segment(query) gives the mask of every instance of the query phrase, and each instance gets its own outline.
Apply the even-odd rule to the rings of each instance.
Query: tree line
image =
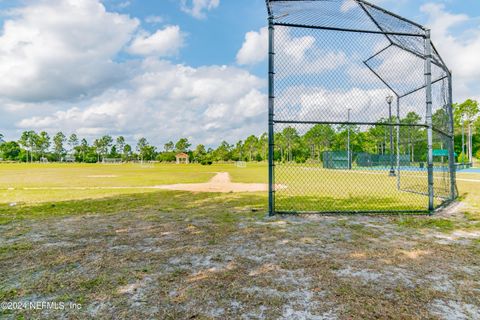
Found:
[[[94,139],[92,143],[74,133],[67,136],[62,132],[58,132],[52,138],[46,131],[36,132],[31,130],[23,132],[17,141],[3,141],[3,135],[0,134],[0,156],[3,160],[28,162],[43,161],[71,161],[91,163],[99,162],[109,158],[121,159],[123,161],[148,161],[173,162],[177,153],[183,152],[189,154],[191,161],[206,164],[221,161],[266,161],[268,156],[268,137],[265,132],[259,136],[252,135],[233,144],[223,141],[215,148],[208,148],[202,144],[193,147],[187,138],[180,138],[177,142],[169,141],[160,148],[149,143],[146,138],[140,138],[134,146],[128,144],[123,136],[114,137],[107,135]],[[275,148],[274,157],[276,161],[293,161],[301,163],[308,161],[321,161],[323,152],[328,151],[346,151],[348,142],[351,152],[364,152],[374,154],[390,154],[389,125],[390,119],[382,118],[374,125],[363,128],[357,125],[339,125],[319,124],[312,126],[307,130],[302,131],[293,126],[288,126],[275,133]],[[470,161],[473,156],[480,158],[480,120],[478,103],[473,100],[468,100],[463,103],[454,105],[455,136],[455,150],[459,156],[458,162]],[[400,123],[413,126],[400,126],[400,138],[399,148],[401,154],[408,155],[411,161],[425,161],[427,146],[426,130],[419,125],[422,118],[414,112],[410,112],[405,117],[400,119]],[[447,128],[445,110],[439,109],[433,116],[433,122],[437,128]],[[441,139],[434,139],[434,149],[445,149],[445,141]],[[392,123],[397,123],[397,119],[393,116]],[[393,139],[396,141],[396,132]]]

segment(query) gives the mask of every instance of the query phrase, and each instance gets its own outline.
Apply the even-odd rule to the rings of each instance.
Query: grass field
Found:
[[[162,185],[207,182],[218,172],[228,172],[234,182],[247,183],[267,183],[267,164],[250,164],[245,168],[238,168],[231,164],[209,166],[193,165],[185,166],[158,164],[147,165],[135,164],[113,165],[81,164],[3,164],[0,168],[0,203],[12,203],[23,204],[64,200],[78,200],[92,198],[99,198],[117,195],[158,191],[153,187]],[[332,210],[340,205],[347,210],[426,210],[428,200],[425,196],[398,190],[396,178],[388,177],[387,171],[360,171],[328,170],[312,165],[286,165],[278,164],[276,182],[279,187],[277,191],[277,207],[281,210],[314,211],[319,209],[319,202],[324,211]],[[401,186],[407,189],[426,189],[426,173],[402,173]]]
[[[266,183],[266,166],[262,164],[250,165],[244,169],[229,165],[197,166],[156,165],[152,168],[138,165],[47,165],[0,164],[0,302],[50,301],[78,303],[82,309],[48,310],[0,310],[0,318],[11,319],[93,318],[144,319],[379,319],[480,319],[480,174],[458,174],[462,202],[453,209],[433,217],[316,216],[312,215],[266,217],[266,193],[211,193],[159,190],[149,187],[166,184],[206,182],[218,172],[229,172],[233,182]],[[325,197],[331,196],[333,191],[325,188]],[[376,192],[386,187],[380,184]]]
[[[214,176],[216,172],[229,172],[234,182],[267,182],[267,177],[264,165],[254,164],[242,169],[231,164],[210,166],[194,165],[184,166],[180,165],[147,165],[135,164],[113,165],[85,164],[0,164],[0,203],[7,204],[15,202],[23,204],[95,198],[101,198],[116,195],[159,191],[149,187],[169,184],[206,182]]]

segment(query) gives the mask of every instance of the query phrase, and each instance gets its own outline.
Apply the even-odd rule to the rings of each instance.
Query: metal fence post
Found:
[[[450,186],[451,200],[453,200],[457,197],[456,186],[456,174],[455,157],[454,144],[455,136],[454,129],[453,106],[453,99],[452,80],[452,76],[451,71],[448,71],[448,106],[447,106],[449,122],[449,131],[451,138],[448,144],[449,148],[449,160],[450,182]]]
[[[397,95],[397,117],[396,121],[397,125],[397,141],[396,145],[397,161],[397,188],[399,191],[401,187],[400,182],[400,168],[401,164],[400,159],[400,99]]]
[[[269,148],[268,161],[269,165],[268,174],[269,178],[268,187],[269,216],[275,215],[274,198],[274,128],[274,33],[273,16],[270,15],[268,20],[269,26],[269,61],[268,65],[269,71],[269,80],[268,89],[269,93],[268,104],[268,138]]]
[[[425,62],[425,71],[426,93],[426,120],[427,128],[428,150],[427,163],[428,161],[428,190],[429,202],[428,209],[431,213],[434,209],[434,188],[433,165],[433,137],[432,106],[432,77],[431,70],[432,48],[430,33],[430,30],[426,29],[425,49],[425,53],[426,57]]]

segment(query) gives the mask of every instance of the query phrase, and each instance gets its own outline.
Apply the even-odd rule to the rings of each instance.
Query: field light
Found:
[[[393,101],[394,97],[390,94],[386,97],[386,102],[388,103],[389,107],[389,113],[390,141],[390,169],[389,176],[393,176],[392,177],[396,176],[393,161],[394,163],[393,154],[393,135],[392,118],[391,105]]]

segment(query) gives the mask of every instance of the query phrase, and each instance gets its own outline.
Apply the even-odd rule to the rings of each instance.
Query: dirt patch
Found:
[[[215,175],[210,181],[206,183],[184,184],[178,184],[157,186],[156,188],[161,189],[182,191],[203,192],[227,193],[234,192],[263,192],[268,191],[268,185],[259,183],[235,183],[231,182],[229,173],[225,172],[220,172]]]
[[[39,310],[34,313],[22,311],[4,315],[0,313],[0,318],[15,319],[19,317],[39,319],[67,318],[72,319],[110,319],[113,314],[122,319],[235,319],[243,317],[249,319],[418,319],[444,318],[459,319],[478,319],[480,300],[480,271],[476,230],[456,231],[443,234],[439,231],[411,229],[396,225],[396,218],[358,216],[346,217],[307,215],[266,217],[265,212],[255,213],[244,209],[253,203],[241,200],[255,195],[217,195],[218,201],[200,193],[194,206],[186,202],[193,197],[191,193],[157,192],[152,203],[127,203],[123,209],[111,214],[93,211],[81,216],[15,222],[0,226],[0,296],[6,301],[71,301],[83,304],[80,311]],[[229,176],[219,175],[213,184],[229,184]],[[451,237],[443,243],[433,241],[439,234]],[[165,202],[177,197],[178,201],[170,205]],[[158,198],[163,193],[168,194],[168,200]]]

